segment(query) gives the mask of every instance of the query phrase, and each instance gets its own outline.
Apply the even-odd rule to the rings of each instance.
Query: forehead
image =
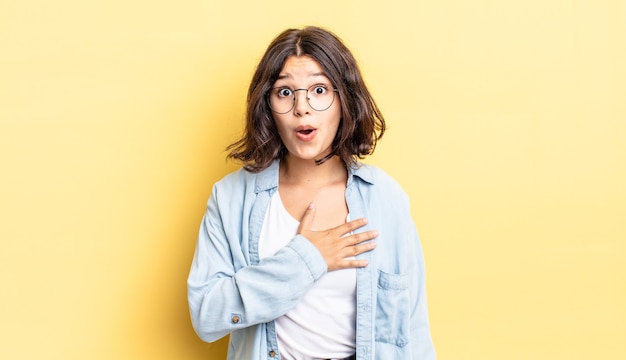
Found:
[[[314,77],[327,77],[320,64],[313,58],[307,55],[301,56],[291,56],[287,58],[279,75],[278,80],[287,79],[299,80]]]

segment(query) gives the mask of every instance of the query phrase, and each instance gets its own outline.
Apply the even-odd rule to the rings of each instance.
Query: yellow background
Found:
[[[476,1],[165,1],[0,0],[0,340],[0,359],[224,359],[227,343],[203,344],[192,331],[186,306],[186,278],[210,185],[237,166],[224,160],[224,149],[241,131],[245,92],[255,65],[270,40],[284,28],[312,24],[328,27],[340,35],[357,56],[367,81],[390,125],[372,161],[397,178],[409,194],[426,255],[431,324],[439,359],[626,359],[626,2],[617,0],[583,1],[560,0]]]

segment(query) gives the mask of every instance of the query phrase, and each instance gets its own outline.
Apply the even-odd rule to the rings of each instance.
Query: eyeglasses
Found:
[[[317,84],[311,86],[307,89],[291,89],[287,87],[275,87],[270,90],[268,98],[269,98],[269,105],[272,111],[279,114],[284,114],[289,112],[294,108],[296,101],[296,91],[305,91],[308,104],[314,111],[324,111],[331,107],[334,101],[335,95],[338,90],[325,84]]]

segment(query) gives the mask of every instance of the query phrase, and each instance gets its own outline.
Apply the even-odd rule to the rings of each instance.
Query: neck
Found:
[[[347,178],[347,171],[345,165],[338,156],[334,156],[323,163],[318,165],[314,160],[309,160],[295,159],[287,155],[285,159],[281,162],[280,173],[280,182],[296,185],[317,187],[326,185],[338,181],[345,182]]]

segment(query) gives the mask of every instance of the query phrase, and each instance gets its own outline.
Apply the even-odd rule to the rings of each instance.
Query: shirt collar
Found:
[[[269,167],[263,170],[257,174],[255,193],[259,193],[263,191],[267,191],[278,187],[279,173],[279,160],[274,160]],[[361,163],[357,162],[354,167],[351,167],[348,171],[348,178],[347,187],[351,186],[354,180],[354,176],[369,184],[374,184],[373,180],[374,176],[370,167]]]
[[[263,191],[267,191],[274,188],[278,188],[279,168],[279,160],[274,160],[267,168],[261,171],[257,174],[255,190],[257,194]]]
[[[374,184],[374,177],[372,172],[372,168],[364,164],[357,162],[354,167],[349,168],[348,188],[353,181],[353,177],[357,177],[369,184],[372,185]]]

